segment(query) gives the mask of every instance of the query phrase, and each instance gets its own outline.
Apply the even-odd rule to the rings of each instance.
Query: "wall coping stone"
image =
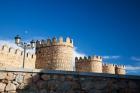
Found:
[[[85,72],[80,72],[72,71],[68,71],[54,70],[40,69],[30,69],[24,68],[26,69],[20,68],[0,68],[0,72],[18,72],[33,73],[41,73],[52,74],[56,74],[71,75],[86,76],[93,76],[102,77],[115,78],[119,78],[117,79],[121,78],[124,79],[122,78],[127,79],[140,79],[140,75],[117,75],[113,74],[101,73]]]

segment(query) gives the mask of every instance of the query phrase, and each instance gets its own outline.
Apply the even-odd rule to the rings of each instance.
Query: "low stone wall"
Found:
[[[5,69],[0,68],[0,93],[140,93],[140,76],[120,75],[107,74],[97,73],[82,73],[66,71],[51,71],[39,69],[38,70],[20,69]]]

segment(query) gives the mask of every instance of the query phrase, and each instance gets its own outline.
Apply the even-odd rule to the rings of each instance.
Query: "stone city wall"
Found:
[[[12,69],[0,68],[0,93],[139,93],[140,89],[140,76],[122,75],[107,74],[99,73],[82,73],[66,71],[55,71],[39,69],[29,70],[31,69]]]
[[[72,71],[73,69],[72,60],[73,62],[73,43],[71,39],[70,38],[66,38],[66,42],[61,36],[58,40],[56,38],[52,38],[52,40],[50,39],[39,41],[36,42],[36,68],[38,69],[42,69],[46,68],[44,69],[55,70],[61,70]]]
[[[102,61],[102,57],[100,56],[91,56],[87,57],[83,57],[85,58],[79,57],[80,58],[76,57],[75,59],[75,63],[76,71],[81,72],[92,72],[101,73],[116,74],[122,74],[122,75],[126,74],[126,70],[124,65],[120,65],[108,64],[104,64]]]
[[[24,56],[23,50],[19,49],[17,49],[10,47],[7,45],[0,45],[0,67],[6,67],[4,68],[8,67],[6,68],[10,67],[17,68],[22,68],[23,64],[23,54]],[[25,55],[25,66],[23,67],[28,68],[32,69],[35,68],[35,64],[36,56],[37,55],[33,54],[27,52]]]

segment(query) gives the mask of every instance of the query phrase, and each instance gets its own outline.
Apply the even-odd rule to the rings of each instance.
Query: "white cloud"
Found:
[[[76,47],[75,49],[74,47],[74,57],[82,57],[86,56],[86,54],[78,52]]]
[[[132,56],[131,59],[131,60],[140,62],[140,57],[136,57]]]
[[[126,68],[126,70],[140,70],[140,66],[135,66],[127,65]]]
[[[121,57],[119,56],[101,56],[105,59],[119,59]]]
[[[15,49],[19,49],[23,51],[23,48],[22,48],[18,46],[11,40],[0,40],[0,46],[5,45],[9,45],[7,46],[11,47]],[[34,54],[35,53],[35,49],[30,49],[26,51],[32,53]]]
[[[134,75],[140,75],[140,66],[138,66],[126,65],[126,70],[127,74]]]

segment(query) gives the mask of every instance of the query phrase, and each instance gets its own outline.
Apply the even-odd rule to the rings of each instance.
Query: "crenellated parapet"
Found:
[[[68,46],[73,47],[73,43],[72,38],[71,40],[68,36],[65,41],[63,38],[64,37],[59,37],[58,39],[55,37],[54,37],[51,39],[48,38],[47,40],[40,40],[42,41],[37,40],[36,43],[36,47],[38,48],[42,47],[46,47],[49,46],[47,47],[52,46]]]
[[[85,58],[79,57],[80,58],[76,57],[75,59],[76,71],[85,72],[94,72],[101,73],[102,71],[102,57],[100,56],[91,56],[87,57],[83,57]]]
[[[36,42],[36,57],[37,55],[36,62],[36,68],[43,69],[45,68],[50,70],[54,69],[52,70],[68,70],[72,71],[73,69],[72,60],[73,62],[73,53],[74,49],[73,44],[72,38],[71,40],[68,36],[65,41],[62,37],[58,38],[58,40],[54,37],[55,38],[45,40],[37,41]]]
[[[91,57],[89,56],[90,57],[83,56],[85,57],[75,57],[75,62],[87,62],[91,61]]]
[[[21,68],[23,63],[23,58],[24,54],[23,49],[19,48],[18,49],[11,47],[7,45],[0,45],[0,62],[1,66],[0,67],[10,67]],[[36,55],[28,52],[25,54],[25,68],[35,68],[35,65]]]
[[[118,74],[123,74],[121,75],[126,74],[126,69],[124,65],[115,65],[115,73]]]
[[[102,69],[103,73],[114,74],[115,74],[115,65],[113,64],[104,64],[102,65],[103,71]]]
[[[75,62],[81,62],[94,61],[102,62],[102,57],[100,56],[90,56],[86,57],[86,56],[82,58],[82,57],[77,58],[79,57],[75,57]]]

